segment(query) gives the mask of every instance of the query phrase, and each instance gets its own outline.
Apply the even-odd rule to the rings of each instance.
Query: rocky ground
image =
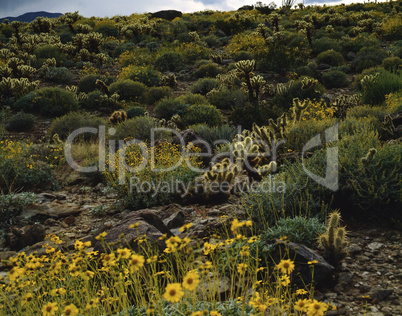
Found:
[[[196,205],[182,206],[175,204],[134,212],[126,211],[116,212],[116,197],[107,191],[102,184],[92,187],[85,184],[79,176],[69,178],[70,184],[63,191],[38,194],[38,203],[34,203],[26,207],[6,237],[7,243],[0,251],[0,260],[4,260],[20,251],[45,253],[43,237],[48,234],[55,234],[63,239],[67,248],[72,248],[75,239],[92,240],[95,250],[101,250],[93,237],[106,230],[111,241],[124,232],[128,241],[137,238],[128,231],[129,223],[140,222],[138,234],[147,234],[150,239],[157,240],[162,233],[179,234],[178,228],[191,221],[193,225],[188,232],[191,238],[208,237],[212,231],[228,223],[234,218],[246,218],[246,214],[238,206],[238,200],[234,199],[220,205],[208,206]],[[378,227],[374,228],[349,229],[350,243],[348,247],[349,254],[344,261],[340,270],[337,284],[333,287],[317,293],[316,299],[333,302],[338,307],[338,311],[331,311],[326,315],[364,315],[364,309],[368,310],[366,315],[381,316],[402,315],[402,239],[401,232]],[[5,267],[0,264],[0,275],[6,275]]]

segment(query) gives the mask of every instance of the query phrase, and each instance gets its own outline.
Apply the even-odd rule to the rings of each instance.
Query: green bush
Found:
[[[385,50],[381,48],[375,47],[363,47],[357,54],[355,59],[353,60],[352,65],[358,73],[362,72],[365,69],[373,67],[377,65],[381,65],[382,61],[387,57],[387,54]]]
[[[208,99],[211,104],[222,110],[230,110],[237,107],[243,106],[248,101],[248,97],[246,93],[242,90],[238,89],[223,89],[212,93],[208,95]]]
[[[198,134],[206,141],[211,144],[216,141],[221,140],[225,140],[231,142],[234,137],[240,132],[237,127],[226,124],[224,125],[211,127],[206,124],[200,123],[202,124],[198,124],[189,126],[189,128],[194,130]]]
[[[43,45],[45,46],[40,46],[35,49],[33,53],[36,57],[36,61],[35,65],[38,69],[48,58],[55,58],[57,67],[58,66],[64,66],[67,61],[69,60],[68,56],[64,53],[57,47],[53,45]]]
[[[204,96],[200,94],[196,94],[190,93],[189,92],[177,98],[176,99],[183,103],[191,105],[198,104],[206,104],[208,103],[208,99]]]
[[[155,107],[154,112],[157,118],[168,120],[174,115],[177,114],[181,116],[185,113],[189,106],[189,104],[185,103],[183,103],[180,99],[176,98],[163,98],[163,99],[157,102]]]
[[[202,37],[202,41],[206,42],[209,48],[217,47],[220,43],[220,41],[218,37],[216,35],[210,34],[210,35]]]
[[[128,79],[121,79],[116,82],[112,83],[109,88],[110,91],[113,95],[113,93],[117,93],[120,95],[120,99],[124,100],[137,101],[142,99],[144,94],[145,93],[147,89],[146,85],[140,82],[135,81]]]
[[[79,93],[80,92],[88,93],[98,89],[100,88],[96,85],[96,80],[101,80],[106,83],[105,84],[109,85],[113,82],[113,78],[105,78],[104,76],[100,75],[92,74],[88,74],[90,75],[83,76],[80,80],[78,86]]]
[[[296,73],[300,76],[305,76],[313,78],[315,77],[315,71],[311,67],[305,66],[301,66],[296,69]]]
[[[91,91],[93,92],[88,93],[87,97],[81,101],[81,105],[82,109],[90,111],[99,109],[101,105],[101,97],[104,96],[104,93],[98,90]]]
[[[383,68],[391,72],[396,72],[400,70],[402,66],[402,59],[398,57],[388,57],[390,58],[385,58],[382,63]]]
[[[43,78],[48,81],[58,83],[62,83],[66,84],[70,83],[73,78],[73,74],[65,67],[51,67],[44,73]]]
[[[162,87],[151,87],[145,94],[145,99],[147,104],[154,104],[165,97],[171,97],[173,94],[173,89],[169,87],[165,86],[160,86]]]
[[[328,64],[331,66],[339,66],[343,64],[344,62],[344,60],[342,54],[332,49],[325,51],[318,54],[317,59],[317,63],[323,63]]]
[[[325,87],[328,88],[339,88],[344,87],[348,85],[349,81],[346,74],[344,72],[336,70],[332,70],[327,72],[323,73],[322,77],[322,81]]]
[[[11,117],[8,121],[5,126],[6,130],[12,132],[28,132],[32,130],[35,124],[35,116],[31,114],[27,114],[22,111],[12,116]]]
[[[138,116],[120,123],[116,128],[116,133],[112,137],[112,139],[118,140],[135,139],[149,142],[151,139],[151,129],[158,127],[155,119],[151,117],[145,116]]]
[[[160,78],[160,72],[156,70],[151,66],[137,66],[131,65],[127,67],[129,70],[128,72],[123,74],[121,79],[131,79],[131,80],[140,82],[149,87],[156,86],[159,84]]]
[[[162,71],[169,71],[178,72],[184,69],[185,69],[186,65],[185,59],[182,54],[181,54],[177,52],[166,52],[160,56],[155,60],[155,64],[157,68],[158,68]]]
[[[315,54],[319,54],[325,51],[331,50],[338,51],[338,53],[340,49],[338,41],[334,39],[326,37],[321,37],[321,38],[313,40],[312,43],[312,47],[313,51]]]
[[[66,140],[69,135],[76,129],[86,127],[90,127],[99,128],[99,126],[105,126],[106,124],[105,120],[101,118],[94,116],[90,114],[77,112],[71,112],[61,117],[54,119],[51,124],[49,131],[50,137],[53,137],[53,135],[58,134],[61,140]],[[98,134],[86,133],[84,134],[80,134],[79,139],[84,140],[96,139],[100,136]]]
[[[59,185],[55,177],[55,174],[53,169],[48,163],[41,160],[36,156],[34,157],[29,151],[30,145],[22,143],[16,143],[8,141],[0,143],[0,192],[6,193],[23,190],[26,191],[36,191],[57,189]]]
[[[143,116],[146,112],[147,111],[143,108],[139,106],[132,106],[126,111],[128,119],[130,119],[139,116]]]
[[[301,216],[297,216],[293,218],[280,218],[274,227],[269,228],[261,234],[261,242],[266,244],[270,244],[270,241],[284,237],[289,241],[307,246],[313,249],[317,241],[317,237],[324,232],[325,228],[324,224],[316,218],[308,218]]]
[[[202,78],[204,79],[199,79],[196,83],[191,86],[190,91],[194,94],[198,94],[205,95],[213,89],[217,88],[220,86],[220,82],[216,79],[212,78]]]
[[[206,77],[215,78],[218,74],[222,73],[222,71],[220,67],[215,63],[206,63],[208,64],[201,65],[198,67],[194,74],[196,78],[201,78]]]
[[[4,226],[8,225],[10,220],[14,219],[19,216],[25,207],[30,204],[37,201],[35,194],[28,192],[21,192],[23,193],[9,194],[0,194],[0,215],[2,219],[0,223],[0,227],[4,225]]]
[[[60,88],[54,87],[50,87],[32,91],[24,96],[17,100],[13,107],[17,110],[21,110],[25,112],[33,112],[42,114],[48,116],[58,116],[63,115],[69,112],[78,110],[79,106],[78,102],[74,93],[65,90]]]
[[[210,126],[216,126],[222,124],[222,115],[220,111],[214,106],[209,104],[202,104],[200,105],[193,105],[189,107],[185,113],[182,118],[182,123],[184,126],[188,126],[200,123],[204,123]]]
[[[240,126],[244,129],[251,129],[254,122],[260,126],[266,125],[269,118],[276,117],[282,114],[284,110],[279,110],[276,112],[274,112],[271,106],[269,107],[254,106],[249,103],[247,103],[242,106],[233,109],[229,117],[229,122],[233,125]]]
[[[356,172],[350,172],[351,193],[349,196],[351,202],[362,210],[361,215],[367,218],[376,218],[380,219],[389,218],[401,220],[402,218],[399,208],[402,202],[402,188],[401,184],[402,166],[402,147],[399,143],[392,145],[386,145],[376,149],[374,156],[366,161],[360,160]],[[359,158],[366,157],[366,153]],[[381,213],[377,211],[381,209]]]
[[[252,60],[254,59],[254,55],[250,52],[246,51],[236,51],[238,52],[234,53],[232,57],[233,57],[234,61],[248,60]]]
[[[362,90],[362,97],[363,103],[375,105],[382,104],[385,100],[385,96],[390,93],[399,91],[402,87],[402,78],[400,74],[394,74],[387,71],[381,71],[378,76],[375,80],[368,81],[363,85]]]

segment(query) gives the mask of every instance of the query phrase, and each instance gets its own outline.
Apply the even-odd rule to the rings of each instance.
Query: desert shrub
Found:
[[[376,118],[380,121],[383,121],[384,118],[387,114],[387,110],[383,108],[385,107],[379,106],[362,105],[360,106],[356,106],[349,109],[348,110],[346,116],[348,118]]]
[[[55,58],[57,67],[58,66],[64,66],[67,61],[69,60],[68,56],[64,53],[57,47],[53,45],[43,45],[45,46],[40,46],[35,49],[34,52],[34,56],[35,54],[37,60],[36,61],[35,66],[40,67],[46,59],[51,58]]]
[[[176,99],[183,103],[191,105],[198,104],[206,104],[208,103],[208,99],[203,95],[199,94],[196,94],[190,93],[189,92],[177,98]]]
[[[342,54],[332,49],[319,53],[317,57],[317,62],[319,63],[323,63],[328,64],[332,66],[339,66],[343,64],[344,62],[344,60]]]
[[[397,57],[388,57],[390,58],[385,58],[382,63],[383,68],[391,72],[396,72],[401,69],[402,65],[402,61],[401,58]]]
[[[155,66],[161,70],[162,71],[170,71],[177,72],[184,69],[186,67],[185,62],[183,55],[177,52],[167,52],[159,56],[155,61]]]
[[[157,118],[169,120],[173,115],[177,114],[181,116],[183,116],[189,106],[189,104],[183,102],[177,98],[163,98],[163,99],[157,102],[154,111],[155,114]]]
[[[137,66],[144,66],[149,65],[153,62],[153,58],[152,54],[149,54],[148,50],[143,48],[141,49],[137,48],[133,50],[128,50],[124,52],[119,56],[118,60],[119,64],[123,67],[126,67],[130,65]]]
[[[14,115],[10,117],[10,118],[6,124],[5,127],[7,131],[16,132],[28,132],[32,130],[35,124],[35,116],[31,114],[27,114],[22,111]]]
[[[151,141],[151,130],[157,127],[157,123],[155,119],[151,117],[145,116],[138,116],[120,123],[116,128],[116,133],[112,137],[113,139],[118,140],[135,139],[143,141]]]
[[[118,76],[118,79],[129,79],[140,82],[144,84],[149,87],[158,85],[160,80],[160,73],[151,66],[140,66],[130,65],[123,68]]]
[[[25,207],[30,204],[37,201],[35,194],[28,192],[21,192],[23,193],[0,194],[0,215],[2,219],[0,226],[6,226],[10,224],[10,220],[12,220],[16,217],[19,216]]]
[[[131,106],[126,112],[129,119],[139,116],[143,116],[146,112],[146,111],[143,107],[139,106]]]
[[[300,76],[305,76],[313,78],[315,77],[315,70],[308,66],[301,66],[296,69],[296,73]]]
[[[208,99],[210,103],[220,109],[225,110],[229,110],[233,108],[241,106],[248,102],[248,97],[244,91],[239,89],[222,89],[215,92],[208,94]]]
[[[88,74],[90,75],[83,76],[80,80],[78,86],[79,93],[80,92],[88,93],[98,89],[100,88],[96,85],[96,80],[101,80],[106,83],[104,84],[110,85],[113,81],[113,79],[109,77],[110,78],[105,78],[104,76],[95,74]]]
[[[373,157],[366,160],[360,160],[356,171],[350,171],[350,182],[352,185],[351,193],[349,196],[352,203],[360,208],[364,212],[361,212],[363,216],[371,218],[391,218],[401,220],[401,215],[398,209],[402,201],[401,174],[402,176],[402,146],[395,144],[376,148]],[[368,151],[360,157],[361,158],[367,157]],[[377,212],[381,208],[381,213]]]
[[[58,134],[61,140],[66,140],[69,135],[75,130],[79,128],[90,127],[99,128],[99,126],[105,126],[106,124],[105,120],[87,113],[71,112],[63,116],[55,119],[54,118],[49,129],[50,138],[54,136],[52,135]],[[83,133],[78,136],[77,139],[84,140],[96,139],[100,135],[91,133]]]
[[[382,23],[381,29],[382,33],[382,36],[387,40],[401,40],[402,38],[402,23],[400,17],[400,16],[395,15],[397,16],[390,17]]]
[[[184,114],[182,118],[182,123],[184,126],[188,126],[200,123],[204,123],[210,126],[216,126],[222,124],[222,115],[220,111],[214,106],[209,104],[202,104],[200,105],[193,105],[188,108]]]
[[[339,129],[343,135],[351,135],[364,132],[365,131],[372,131],[377,133],[382,129],[382,124],[378,118],[374,117],[359,117],[348,115],[339,125]]]
[[[209,57],[209,56],[212,52],[212,50],[200,44],[194,42],[190,42],[188,43],[183,43],[178,47],[176,49],[177,52],[181,54],[185,59],[187,63],[192,63],[200,59],[205,59]]]
[[[212,78],[216,77],[218,74],[222,73],[222,71],[220,67],[215,63],[206,63],[208,64],[201,65],[198,67],[194,74],[197,78],[209,77]]]
[[[141,186],[143,182],[152,183],[166,183],[170,181],[178,181],[187,185],[199,174],[185,162],[187,157],[183,157],[181,147],[164,142],[156,146],[148,149],[148,155],[155,157],[155,166],[148,164],[143,168],[139,168],[135,171],[129,170],[123,176],[127,183],[133,183],[132,189],[127,190],[127,184],[123,186],[119,180],[119,168],[116,168],[114,172],[110,174],[107,171],[107,182],[116,188],[119,196],[123,201],[125,207],[133,210],[160,205],[168,204],[176,201],[180,201],[180,193],[175,190],[164,190],[160,191],[156,186],[147,190],[141,190]],[[126,151],[125,155],[127,164],[134,167],[138,166],[143,156],[141,152],[137,146],[131,146]],[[193,156],[188,159],[192,166],[198,166],[197,158]],[[122,124],[128,124],[134,120],[145,119],[143,118],[135,118]],[[166,170],[163,172],[155,172],[155,168]],[[170,166],[176,166],[169,170]]]
[[[273,111],[271,106],[268,107],[264,106],[265,107],[257,106],[259,107],[254,106],[249,103],[247,103],[242,106],[234,108],[229,117],[229,123],[236,126],[240,126],[244,129],[251,129],[254,122],[259,126],[266,125],[269,118],[276,117],[282,114],[284,111],[280,110],[273,115]]]
[[[394,74],[387,71],[381,71],[378,76],[370,80],[365,80],[362,86],[362,99],[364,103],[370,104],[374,105],[383,103],[385,100],[385,96],[390,93],[399,91],[402,87],[402,78],[400,74]]]
[[[205,95],[213,89],[217,88],[220,86],[220,82],[216,79],[212,78],[201,78],[203,79],[199,79],[196,83],[191,86],[190,91],[194,94],[198,94]]]
[[[226,124],[220,126],[216,126],[212,127],[206,124],[202,123],[198,124],[189,126],[189,128],[194,130],[198,134],[206,141],[211,144],[216,141],[221,140],[225,140],[231,142],[235,135],[236,135],[240,132],[237,127]]]
[[[78,110],[79,106],[78,102],[74,93],[65,90],[60,88],[54,87],[49,87],[33,91],[22,97],[15,102],[14,107],[17,110],[21,110],[25,112],[33,112],[42,114],[48,116],[58,116],[63,115],[69,112]]]
[[[313,51],[315,54],[319,54],[325,51],[331,50],[338,51],[340,50],[339,43],[334,39],[326,37],[321,37],[321,38],[313,40],[312,43],[312,47]]]
[[[293,218],[280,218],[277,222],[275,226],[269,228],[261,234],[261,242],[267,244],[274,239],[278,239],[286,237],[286,240],[296,243],[304,245],[308,247],[313,248],[317,242],[317,238],[320,234],[324,232],[325,228],[323,222],[316,218],[307,218],[303,216],[297,216]]]
[[[145,99],[147,104],[154,104],[165,97],[171,97],[173,93],[173,89],[169,87],[165,86],[160,86],[162,87],[153,87],[149,88],[147,92],[145,94]]]
[[[210,35],[202,37],[202,41],[206,42],[209,48],[217,47],[220,43],[220,41],[218,37],[216,35],[210,34]]]
[[[333,70],[323,73],[322,77],[322,81],[325,87],[328,88],[339,88],[347,86],[349,82],[347,76],[344,72],[336,70]]]
[[[311,122],[310,120],[302,121],[293,124],[286,134],[285,140],[286,142],[284,146],[289,149],[293,151],[300,152],[305,144],[311,139],[318,134],[322,133],[328,128],[333,127],[336,123],[336,119],[324,119],[317,121]]]
[[[303,77],[298,80],[291,80],[286,83],[280,91],[278,91],[278,85],[277,87],[277,91],[275,95],[272,100],[272,107],[281,110],[279,111],[287,110],[292,107],[294,98],[298,98],[302,100],[307,99],[307,98],[311,100],[315,99],[319,99],[321,95],[325,92],[325,88],[319,83],[311,87],[305,88],[307,89],[302,89],[303,84],[302,83]]]
[[[391,93],[387,95],[386,95],[385,99],[386,98],[385,102],[387,111],[390,113],[394,113],[402,111],[402,91],[398,91],[400,92]]]
[[[143,96],[147,89],[146,85],[140,82],[134,81],[130,79],[121,79],[116,82],[111,84],[109,88],[110,91],[113,95],[113,93],[117,93],[119,94],[121,99],[134,101],[141,100]]]
[[[104,20],[106,21],[100,21],[96,22],[96,23],[93,30],[96,32],[100,33],[105,37],[118,37],[119,33],[115,26],[115,25],[114,21],[108,20]]]
[[[253,60],[255,55],[250,52],[242,50],[239,51],[235,51],[237,52],[233,53],[233,58],[237,63],[237,61],[246,60]]]
[[[58,184],[55,177],[54,171],[50,165],[45,161],[40,160],[37,156],[33,156],[29,151],[32,144],[10,141],[12,140],[5,140],[0,143],[0,192],[13,192],[17,190],[32,191],[37,191],[49,189],[58,189]]]
[[[377,65],[381,65],[382,61],[387,57],[387,54],[385,50],[380,48],[374,47],[363,47],[357,54],[355,59],[353,60],[352,64],[356,71],[360,73],[361,72],[365,69],[373,67]]]
[[[73,75],[66,67],[49,67],[43,75],[43,78],[48,81],[58,83],[62,83],[66,84],[71,82]]]
[[[91,91],[93,92],[88,93],[87,97],[82,100],[80,102],[82,109],[90,111],[94,110],[98,110],[101,106],[101,97],[104,96],[104,93],[98,90]]]
[[[136,44],[133,42],[128,42],[126,43],[125,43],[116,47],[113,52],[112,55],[114,58],[117,58],[122,54],[127,51],[133,51],[137,49]]]

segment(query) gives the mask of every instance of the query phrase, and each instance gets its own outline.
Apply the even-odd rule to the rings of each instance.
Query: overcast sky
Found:
[[[87,17],[95,16],[100,17],[111,17],[115,15],[129,15],[133,13],[137,13],[154,12],[159,10],[172,9],[188,12],[200,11],[208,9],[224,11],[235,10],[244,5],[250,5],[254,4],[259,0],[167,0],[152,0],[148,1],[132,0],[0,0],[0,18],[8,16],[17,16],[27,12],[44,11],[55,13],[62,13],[78,11],[80,15]],[[304,0],[305,4],[324,3],[331,4],[359,2],[364,2],[359,0]],[[274,0],[277,6],[281,6],[282,0]],[[272,0],[260,1],[265,4],[269,4]],[[296,0],[297,4],[303,0]]]

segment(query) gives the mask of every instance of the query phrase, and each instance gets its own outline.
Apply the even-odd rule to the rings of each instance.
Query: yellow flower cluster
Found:
[[[318,101],[314,99],[314,100],[310,102],[310,106],[307,110],[303,112],[303,116],[302,119],[303,121],[312,120],[318,121],[333,117],[336,111],[335,107],[331,106],[327,106],[324,101]]]
[[[224,49],[230,54],[235,54],[240,51],[247,51],[253,54],[257,54],[261,53],[266,49],[266,45],[265,41],[262,36],[256,36],[252,33],[248,33],[244,32],[245,33],[240,33],[235,35],[230,39],[229,44]]]

